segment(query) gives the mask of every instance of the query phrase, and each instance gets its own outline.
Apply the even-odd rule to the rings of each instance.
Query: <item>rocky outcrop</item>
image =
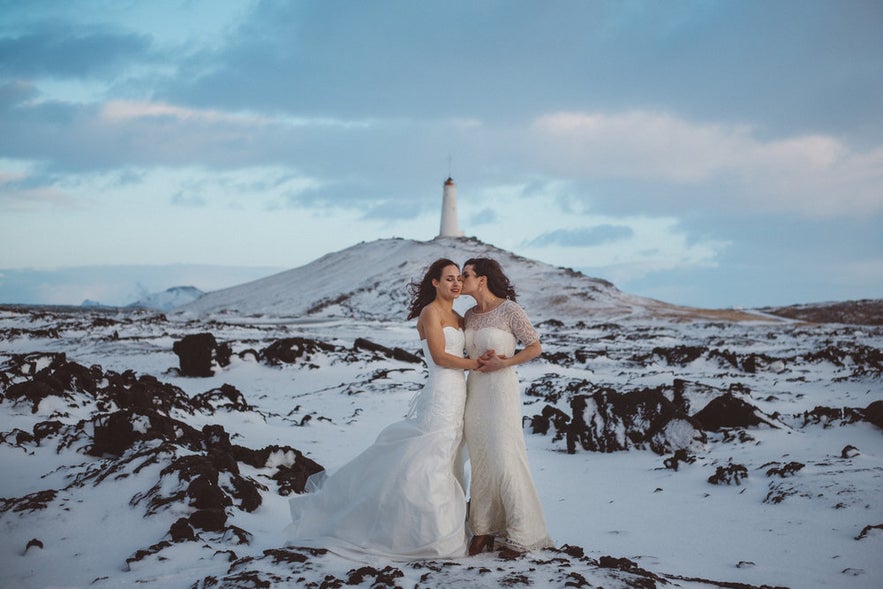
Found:
[[[321,341],[300,337],[293,337],[277,340],[259,352],[260,359],[270,365],[292,364],[300,362],[318,368],[312,361],[314,356],[321,352],[332,352],[341,351],[339,347]]]
[[[681,403],[670,400],[661,388],[639,390],[621,394],[611,388],[596,388],[591,394],[576,394],[570,398],[571,415],[549,405],[531,419],[532,430],[536,433],[547,433],[551,428],[555,430],[555,440],[566,439],[567,451],[572,454],[581,449],[586,451],[609,452],[633,449],[647,449],[660,454],[670,453],[682,448],[686,449],[705,442],[705,435],[691,418],[684,413]]]
[[[389,348],[363,338],[357,338],[354,343],[354,349],[359,350],[365,350],[373,352],[381,356],[403,362],[419,364],[423,364],[423,359],[419,356],[397,347]]]
[[[728,428],[744,428],[755,427],[763,424],[775,428],[780,427],[773,418],[765,414],[756,407],[730,392],[728,392],[709,402],[703,409],[692,416],[703,430],[718,431]]]
[[[215,366],[223,367],[229,365],[232,351],[228,343],[219,344],[213,334],[206,332],[187,335],[173,344],[173,352],[179,356],[180,373],[184,376],[203,377],[213,376]]]
[[[719,485],[724,484],[729,485],[731,484],[740,485],[742,480],[748,477],[748,470],[744,465],[731,463],[725,466],[718,466],[714,474],[709,477],[708,482],[712,484]]]

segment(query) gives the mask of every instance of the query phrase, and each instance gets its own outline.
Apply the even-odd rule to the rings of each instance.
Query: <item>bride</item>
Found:
[[[411,283],[412,298],[408,320],[418,316],[417,328],[429,373],[427,382],[414,400],[406,418],[386,427],[371,446],[327,478],[317,492],[296,496],[290,500],[292,522],[286,530],[289,545],[323,547],[346,557],[361,559],[368,555],[400,560],[465,556],[467,552],[466,507],[463,477],[464,463],[461,459],[463,421],[466,393],[464,370],[478,368],[479,360],[464,358],[463,318],[453,309],[453,300],[460,295],[461,281],[458,265],[447,259],[438,259],[431,265],[420,283]]]
[[[515,366],[539,356],[541,352],[539,337],[524,311],[515,301],[515,290],[497,262],[489,258],[473,258],[463,264],[462,293],[474,297],[476,304],[465,313],[466,350],[471,357],[479,359],[480,369],[470,371],[465,412],[464,434],[471,462],[471,491],[469,520],[473,536],[468,550],[471,555],[493,548],[495,536],[503,545],[502,555],[512,557],[526,551],[552,547],[538,495],[532,479],[523,436],[520,389]],[[516,344],[519,340],[524,347],[516,353]]]

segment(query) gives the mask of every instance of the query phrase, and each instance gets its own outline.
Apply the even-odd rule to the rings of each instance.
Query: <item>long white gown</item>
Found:
[[[464,434],[471,464],[469,524],[474,535],[494,535],[503,544],[520,551],[546,548],[554,545],[548,534],[542,509],[529,467],[522,429],[522,408],[518,378],[514,366],[487,373],[472,371],[468,377],[464,427]],[[515,354],[516,340],[527,346],[538,340],[538,336],[522,308],[510,299],[484,314],[469,308],[465,315],[466,350],[470,357],[476,358],[489,349],[510,357]]]
[[[290,499],[292,522],[286,530],[289,545],[322,547],[349,558],[371,561],[371,556],[397,560],[461,557],[467,555],[466,504],[463,479],[462,436],[466,389],[464,370],[435,366],[425,340],[422,344],[429,374],[427,383],[414,399],[407,418],[386,427],[371,446],[327,478],[317,492],[297,496]],[[462,357],[464,349],[464,332],[458,328],[444,327],[445,351]]]

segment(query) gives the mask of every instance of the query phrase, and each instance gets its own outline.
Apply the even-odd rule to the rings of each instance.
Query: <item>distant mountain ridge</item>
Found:
[[[817,323],[835,323],[869,325],[883,325],[883,299],[861,299],[863,300],[805,304],[799,304],[782,307],[765,307],[759,310],[770,314],[795,320]]]
[[[680,307],[651,299],[623,293],[607,280],[589,277],[573,270],[527,259],[473,238],[439,237],[428,242],[396,238],[364,242],[324,256],[303,266],[240,285],[208,293],[196,300],[177,309],[185,313],[221,315],[235,311],[238,315],[328,318],[340,317],[371,320],[405,319],[410,298],[408,283],[421,278],[430,263],[439,258],[449,258],[459,264],[472,257],[491,257],[498,261],[516,288],[519,301],[535,322],[549,319],[594,321],[637,316],[670,316],[688,318],[764,320],[763,316],[737,311],[715,311]],[[473,304],[470,297],[464,297],[456,303],[459,311]]]
[[[202,290],[192,286],[178,286],[169,288],[161,292],[150,294],[127,306],[131,308],[143,308],[167,311],[194,301],[205,294]]]

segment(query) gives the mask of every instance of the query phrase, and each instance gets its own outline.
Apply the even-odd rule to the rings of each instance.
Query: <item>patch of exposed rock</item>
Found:
[[[669,400],[662,387],[621,393],[606,387],[598,387],[585,381],[575,381],[568,385],[572,391],[581,385],[586,393],[571,395],[570,400],[570,415],[551,405],[545,406],[540,414],[531,418],[531,427],[534,433],[546,433],[551,429],[555,429],[554,440],[565,439],[568,453],[575,453],[579,447],[586,451],[610,452],[633,449],[648,449],[659,454],[671,453],[679,449],[687,449],[706,441],[706,437],[697,425],[685,412],[679,399]]]

